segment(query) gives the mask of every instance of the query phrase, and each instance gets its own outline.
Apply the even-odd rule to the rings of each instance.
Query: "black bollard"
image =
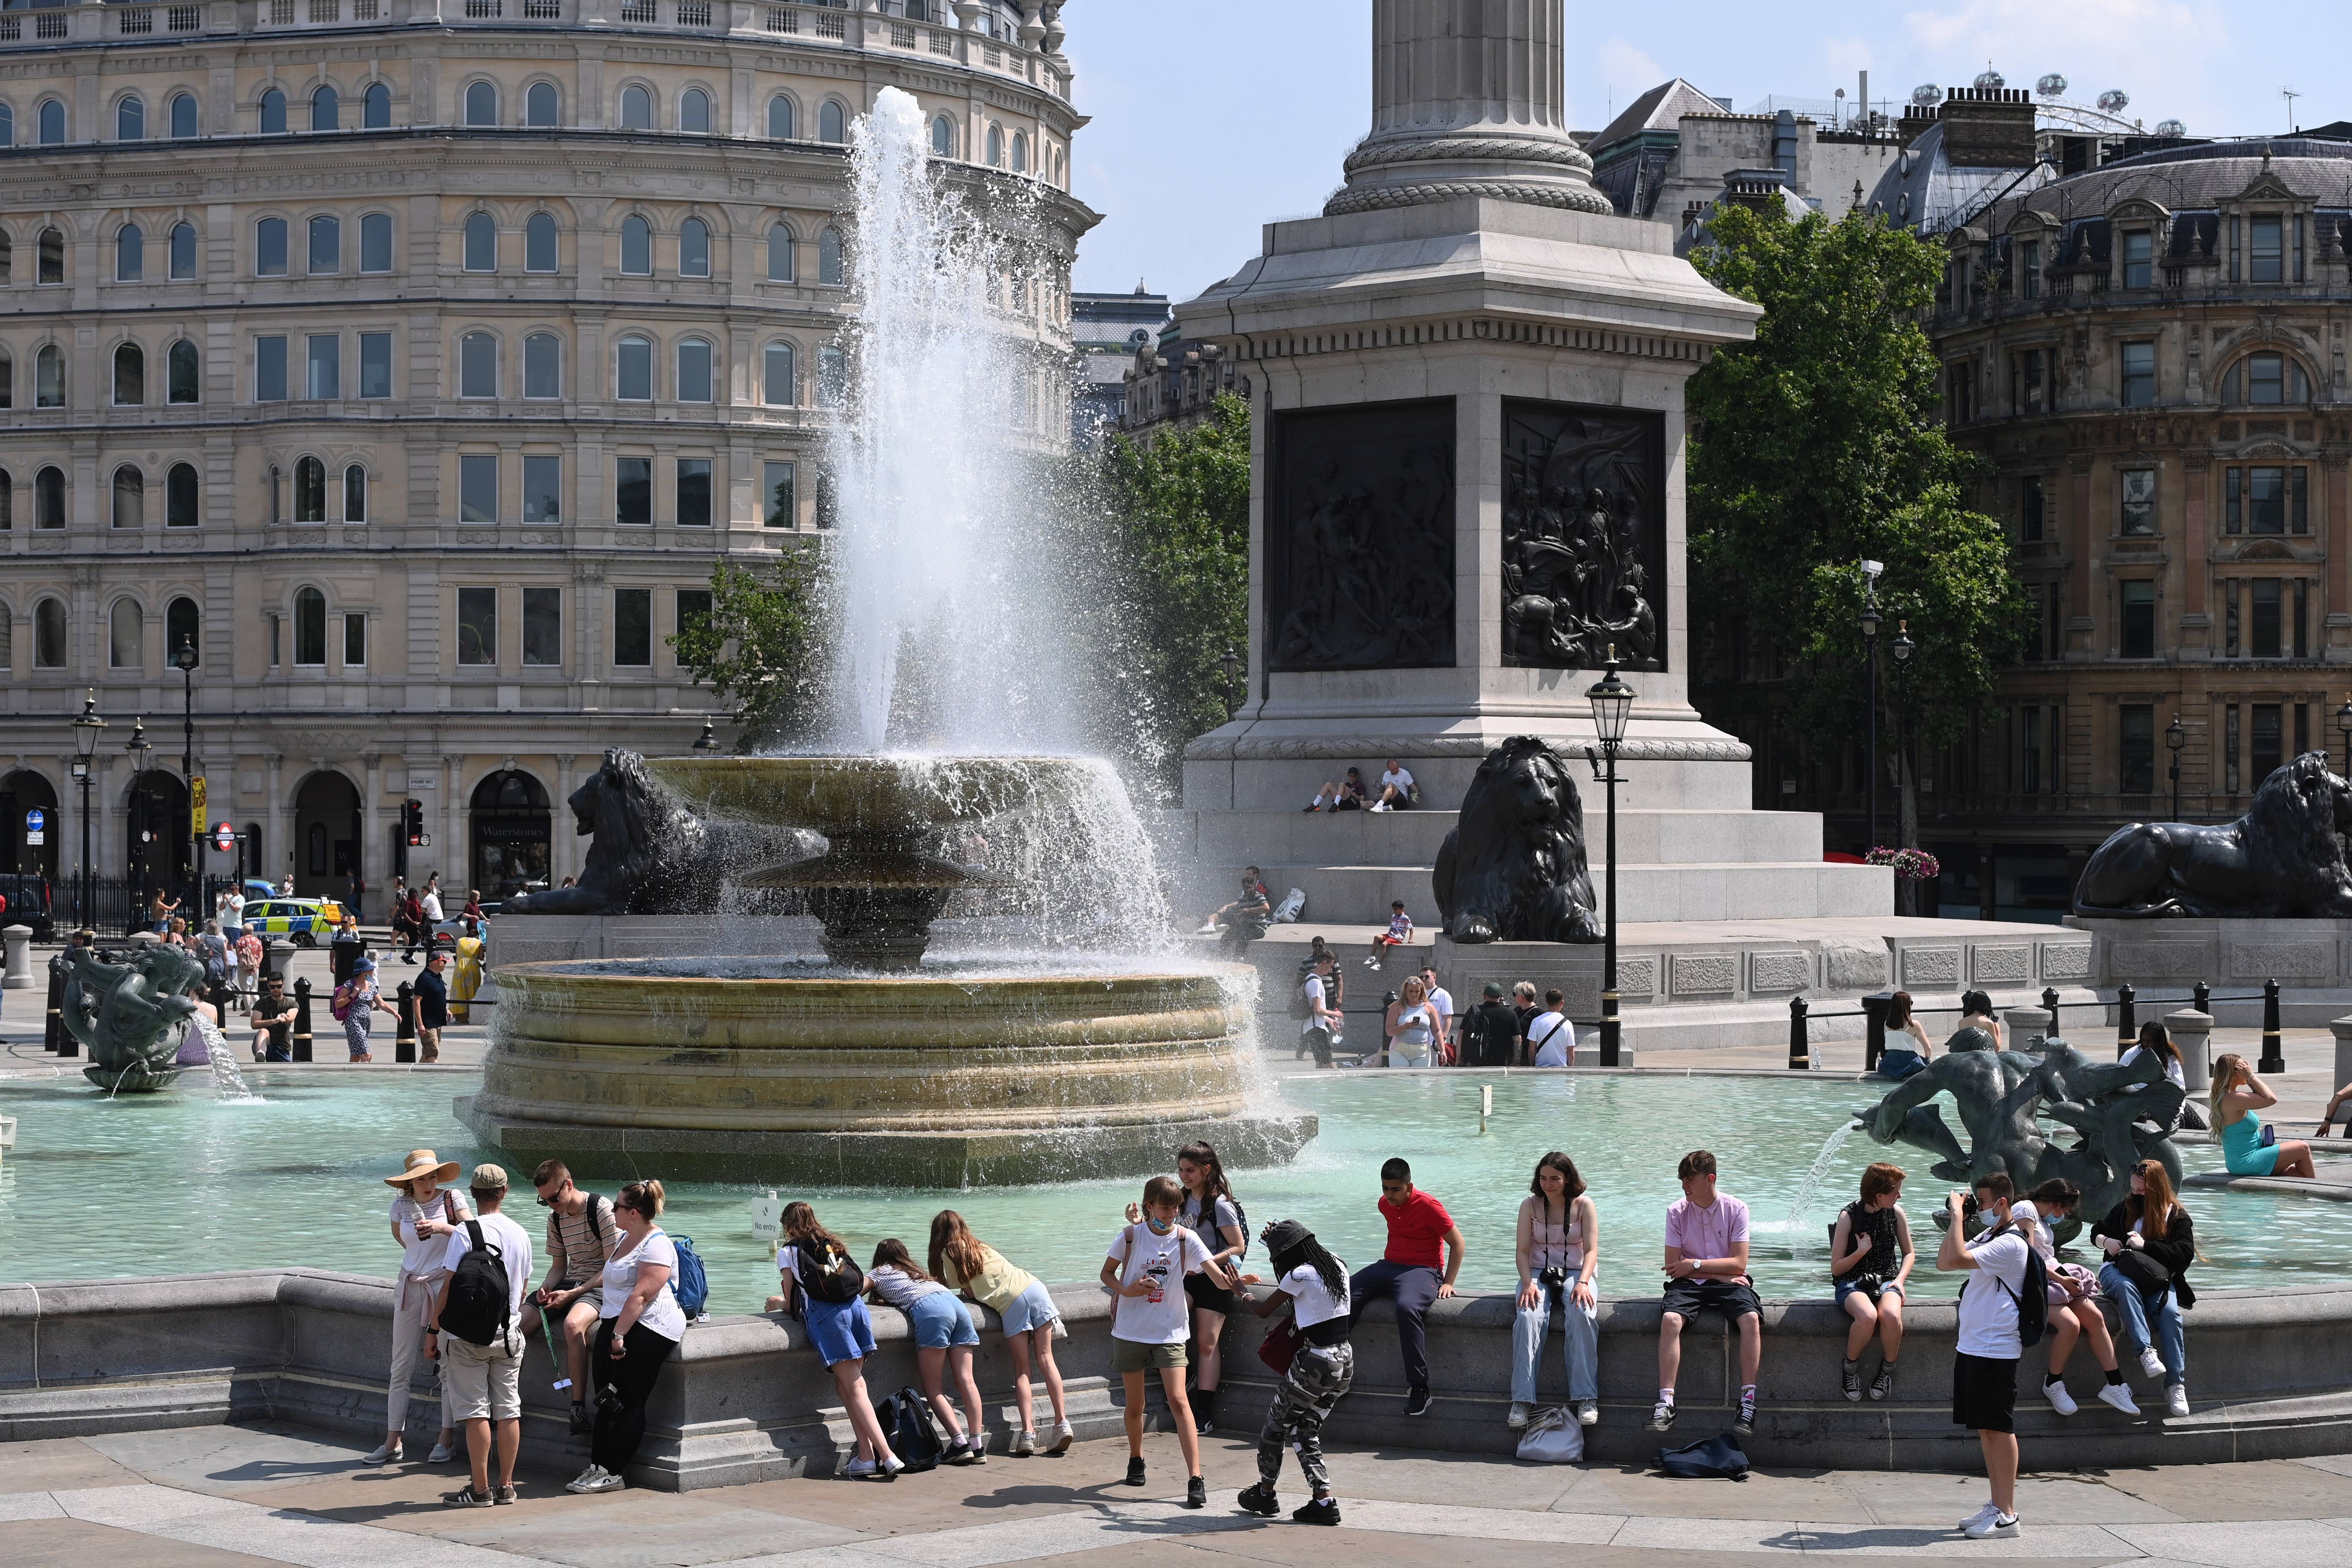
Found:
[[[2137,1028],[2135,1012],[2135,988],[2126,982],[2119,985],[2117,990],[2118,1023],[2117,1053],[2119,1058],[2137,1043]]]
[[[1864,1072],[1877,1071],[1886,1043],[1886,1019],[1891,1009],[1893,994],[1892,991],[1882,991],[1861,997],[1861,1004],[1866,1017]]]
[[[62,1008],[65,981],[70,966],[69,961],[61,952],[51,959],[45,1044],[51,1053],[60,1058],[79,1057],[79,1042],[62,1023]]]
[[[1808,1026],[1808,1006],[1802,995],[1791,998],[1788,1067],[1792,1069],[1807,1069],[1811,1068]]]
[[[205,1001],[214,1009],[215,1024],[225,1034],[228,1026],[228,1019],[231,1004],[231,992],[226,979],[207,984]]]
[[[293,987],[296,1010],[291,1044],[292,1059],[299,1064],[313,1061],[312,1046],[311,985],[308,976],[297,978]]]
[[[2210,986],[2207,982],[2200,980],[2192,986],[2192,1007],[2197,1011],[2210,1016]]]
[[[2043,1006],[2048,1013],[2050,1021],[2049,1031],[2051,1038],[2062,1037],[2059,1013],[2059,995],[2054,987],[2045,987],[2041,998]]]
[[[2286,1068],[2283,1055],[2279,982],[2274,978],[2265,981],[2263,991],[2263,1007],[2261,1057],[2256,1070],[2263,1073],[2283,1073]]]
[[[413,984],[404,981],[396,990],[396,1015],[395,1063],[413,1064],[417,1060],[417,1044],[415,1031],[415,1003]]]

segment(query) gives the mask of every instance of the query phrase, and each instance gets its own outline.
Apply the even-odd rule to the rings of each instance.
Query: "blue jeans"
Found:
[[[2134,1354],[2153,1342],[2167,1370],[2165,1383],[2168,1387],[2185,1383],[2185,1329],[2172,1288],[2168,1284],[2155,1303],[2157,1317],[2155,1337],[2151,1342],[2148,1320],[2148,1298],[2112,1263],[2101,1266],[2099,1279],[2104,1295],[2116,1304],[2120,1339]]]
[[[1563,1298],[1559,1313],[1570,1395],[1572,1402],[1597,1401],[1597,1320],[1594,1309]],[[1553,1293],[1540,1289],[1536,1305],[1517,1308],[1513,1332],[1514,1354],[1511,1399],[1516,1403],[1535,1405],[1540,1362],[1553,1311]]]

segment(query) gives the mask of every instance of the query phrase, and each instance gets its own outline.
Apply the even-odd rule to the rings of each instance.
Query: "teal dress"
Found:
[[[2268,1176],[2273,1173],[2278,1155],[2277,1144],[2262,1145],[2260,1119],[2250,1111],[2220,1130],[2226,1167],[2231,1174],[2242,1176]]]

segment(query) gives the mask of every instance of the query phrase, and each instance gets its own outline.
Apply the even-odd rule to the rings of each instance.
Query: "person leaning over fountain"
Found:
[[[1754,1431],[1760,1353],[1760,1307],[1748,1277],[1749,1215],[1743,1201],[1718,1192],[1717,1158],[1703,1149],[1683,1156],[1676,1172],[1685,1195],[1669,1205],[1665,1223],[1664,1272],[1667,1275],[1658,1353],[1660,1392],[1651,1425],[1652,1431],[1668,1431],[1675,1422],[1675,1386],[1679,1369],[1682,1331],[1686,1320],[1712,1306],[1736,1325],[1739,1341],[1739,1398],[1733,1430],[1745,1436]]]
[[[1554,1314],[1560,1320],[1570,1396],[1580,1426],[1592,1426],[1598,1420],[1597,1208],[1570,1155],[1557,1150],[1542,1155],[1533,1172],[1529,1196],[1521,1201],[1516,1225],[1516,1260],[1520,1282],[1515,1323],[1512,1402],[1506,1422],[1512,1430],[1524,1429],[1534,1410],[1544,1343]]]
[[[1051,1347],[1060,1315],[1045,1285],[1013,1265],[972,1234],[960,1213],[943,1209],[933,1219],[929,1244],[929,1272],[949,1287],[998,1313],[1013,1363],[1016,1412],[1021,1426],[1010,1451],[1019,1457],[1037,1452],[1030,1368],[1034,1353],[1045,1380],[1055,1424],[1049,1453],[1066,1454],[1076,1437],[1067,1415],[1065,1388]]]
[[[2185,1331],[2180,1312],[2194,1306],[2196,1296],[2185,1272],[2199,1257],[2191,1216],[2178,1202],[2163,1163],[2148,1158],[2133,1166],[2129,1195],[2093,1228],[2093,1237],[2109,1259],[2099,1271],[2102,1294],[2116,1305],[2121,1340],[2137,1353],[2144,1373],[2165,1382],[2169,1415],[2185,1416],[2190,1413],[2185,1389]],[[2151,1343],[2150,1319],[2156,1327]]]
[[[683,1337],[687,1321],[669,1283],[677,1268],[677,1248],[656,1224],[663,1205],[663,1185],[656,1179],[625,1184],[612,1205],[619,1234],[614,1252],[603,1268],[600,1321],[589,1359],[597,1394],[591,1463],[565,1489],[578,1493],[604,1492],[625,1487],[625,1471],[644,1438],[646,1406],[664,1364]]]
[[[398,1462],[404,1456],[404,1434],[413,1372],[418,1352],[438,1363],[438,1349],[431,1324],[436,1298],[445,1275],[446,1238],[470,1216],[463,1202],[441,1186],[457,1179],[460,1168],[457,1161],[440,1162],[431,1149],[412,1150],[401,1173],[383,1180],[399,1193],[391,1205],[392,1234],[404,1253],[396,1281],[391,1369],[387,1394],[385,1442],[363,1460],[373,1465]],[[441,1429],[429,1463],[445,1464],[455,1452],[446,1402]]]
[[[1261,1319],[1269,1318],[1287,1301],[1297,1337],[1297,1348],[1280,1379],[1261,1431],[1257,1449],[1259,1482],[1237,1495],[1239,1507],[1267,1517],[1278,1511],[1277,1484],[1286,1448],[1295,1447],[1312,1495],[1309,1502],[1292,1512],[1294,1521],[1334,1527],[1341,1521],[1321,1447],[1321,1428],[1352,1381],[1353,1365],[1348,1280],[1344,1261],[1328,1252],[1301,1223],[1285,1219],[1267,1226],[1261,1234],[1275,1270],[1275,1293],[1261,1300],[1243,1292],[1237,1299]]]
[[[1427,1311],[1435,1300],[1452,1297],[1465,1252],[1465,1237],[1440,1200],[1413,1187],[1410,1165],[1402,1158],[1391,1158],[1381,1165],[1379,1211],[1387,1226],[1388,1240],[1382,1259],[1358,1271],[1349,1279],[1350,1329],[1370,1301],[1386,1296],[1394,1300],[1401,1353],[1408,1386],[1405,1414],[1415,1416],[1427,1414],[1432,1405],[1426,1356],[1425,1328]]]
[[[1188,1475],[1185,1508],[1206,1507],[1205,1484],[1201,1469],[1198,1432],[1185,1390],[1189,1331],[1186,1277],[1199,1273],[1221,1292],[1232,1292],[1237,1282],[1195,1231],[1177,1222],[1185,1192],[1177,1181],[1165,1175],[1150,1177],[1142,1191],[1142,1220],[1126,1226],[1106,1257],[1099,1278],[1115,1298],[1111,1332],[1113,1370],[1123,1379],[1125,1426],[1129,1450],[1126,1485],[1145,1485],[1146,1468],[1142,1453],[1147,1371],[1158,1370]]]
[[[464,1420],[470,1474],[467,1487],[443,1499],[449,1507],[482,1507],[517,1501],[513,1475],[520,1439],[520,1368],[526,1340],[520,1319],[531,1261],[530,1239],[521,1226],[500,1212],[510,1184],[503,1166],[481,1163],[472,1172],[468,1185],[480,1215],[451,1234],[443,1260],[445,1278],[435,1300],[433,1321],[441,1331],[445,1420]],[[506,1310],[486,1341],[475,1341],[464,1324],[444,1325],[463,1258],[476,1245],[477,1232],[482,1244],[497,1251],[507,1282]],[[488,1469],[494,1426],[499,1476],[493,1489]]]
[[[1906,1172],[1891,1163],[1874,1163],[1861,1177],[1858,1201],[1844,1207],[1833,1226],[1831,1248],[1834,1301],[1852,1319],[1842,1369],[1842,1394],[1849,1403],[1863,1399],[1859,1359],[1874,1336],[1883,1346],[1882,1364],[1868,1391],[1872,1401],[1885,1401],[1894,1388],[1904,1331],[1903,1310],[1908,1277],[1916,1260],[1906,1216],[1899,1203]]]
[[[2028,1239],[2009,1220],[2014,1187],[2007,1174],[1994,1172],[1977,1180],[1974,1197],[1990,1223],[1972,1247],[1967,1240],[1969,1194],[1955,1190],[1948,1197],[1948,1217],[1937,1262],[1938,1269],[1975,1271],[1984,1277],[1964,1283],[1958,1304],[1958,1333],[1953,1374],[1953,1422],[1978,1432],[1987,1470],[1991,1499],[1958,1526],[1969,1539],[2012,1538],[2020,1533],[2014,1492],[2020,1460],[2014,1421],[2017,1367],[2023,1352],[2019,1313],[2031,1254]]]
[[[809,1343],[834,1379],[856,1438],[856,1452],[845,1472],[850,1479],[894,1481],[906,1466],[891,1449],[876,1414],[863,1377],[863,1363],[877,1347],[863,1295],[866,1280],[843,1242],[823,1227],[811,1205],[797,1200],[785,1205],[781,1217],[785,1242],[777,1254],[781,1292],[765,1302],[764,1311],[797,1313],[807,1331]]]
[[[612,1205],[597,1194],[578,1189],[564,1163],[551,1159],[540,1164],[531,1176],[540,1205],[550,1210],[545,1236],[549,1265],[545,1279],[523,1308],[525,1332],[539,1333],[542,1313],[553,1313],[560,1323],[571,1394],[571,1431],[583,1435],[593,1429],[585,1402],[590,1388],[589,1350],[603,1311],[603,1267],[618,1247],[620,1236]]]
[[[877,1244],[866,1275],[867,1294],[900,1311],[907,1319],[917,1345],[917,1363],[925,1397],[951,1436],[941,1463],[957,1466],[986,1462],[985,1407],[973,1373],[973,1356],[980,1336],[963,1300],[914,1262],[902,1239],[888,1237]],[[946,1391],[950,1371],[963,1403],[961,1419]]]

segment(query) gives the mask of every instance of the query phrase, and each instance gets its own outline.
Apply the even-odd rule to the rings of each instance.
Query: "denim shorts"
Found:
[[[950,1292],[936,1291],[921,1296],[907,1312],[918,1344],[920,1348],[942,1348],[978,1345],[980,1336],[963,1302]]]
[[[803,1321],[813,1346],[828,1370],[842,1361],[859,1360],[873,1353],[876,1348],[870,1317],[862,1299],[844,1303],[823,1302],[803,1295]]]
[[[1059,1321],[1059,1314],[1052,1300],[1048,1289],[1043,1281],[1034,1281],[1025,1290],[1003,1310],[1003,1330],[1008,1336],[1024,1334]]]
[[[1842,1309],[1846,1298],[1857,1292],[1864,1293],[1874,1304],[1885,1293],[1892,1293],[1899,1299],[1905,1295],[1902,1287],[1893,1282],[1867,1285],[1858,1282],[1840,1281],[1834,1285],[1834,1303]]]

